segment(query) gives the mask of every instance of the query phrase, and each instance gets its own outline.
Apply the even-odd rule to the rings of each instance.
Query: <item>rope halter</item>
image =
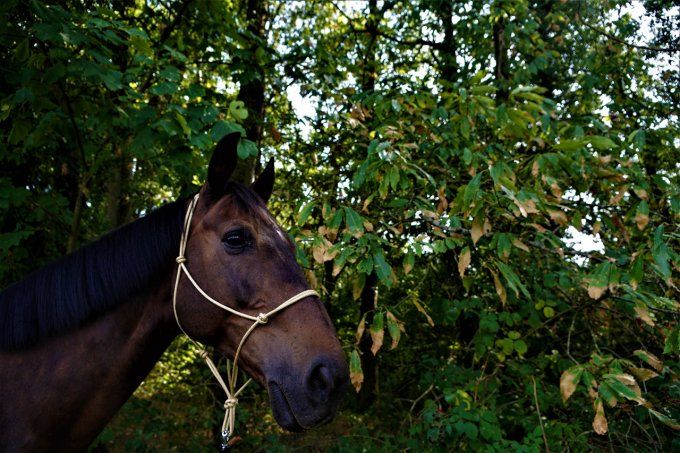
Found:
[[[191,221],[200,195],[196,194],[188,206],[184,221],[180,242],[179,253],[176,259],[178,266],[173,293],[173,311],[177,324],[180,329],[198,349],[198,354],[206,363],[212,373],[224,391],[227,397],[224,403],[225,415],[222,425],[222,449],[227,449],[230,436],[234,433],[235,415],[239,395],[253,379],[248,379],[240,388],[236,388],[238,373],[237,361],[247,338],[258,325],[264,325],[268,323],[270,317],[282,310],[307,297],[319,295],[315,290],[305,290],[290,298],[271,311],[254,316],[234,310],[211,297],[198,285],[187,269],[185,253],[188,240]],[[210,303],[232,314],[254,322],[245,332],[235,352],[231,369],[227,365],[227,383],[223,378],[207,351],[198,342],[191,338],[183,328],[180,322],[177,311],[177,295],[180,279],[183,273],[198,292]]]

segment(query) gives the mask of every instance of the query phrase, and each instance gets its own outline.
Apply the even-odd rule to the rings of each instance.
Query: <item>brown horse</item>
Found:
[[[134,391],[179,332],[172,308],[173,283],[178,269],[176,259],[188,200],[180,200],[165,206],[38,271],[0,293],[0,451],[69,451],[85,449]],[[190,225],[185,264],[196,282],[207,293],[229,307],[250,315],[270,311],[308,286],[294,257],[294,246],[264,206],[273,188],[274,172],[272,161],[251,188],[228,181],[237,161],[238,133],[221,139],[210,161],[207,183],[203,186]],[[239,366],[268,390],[276,422],[288,430],[298,431],[325,423],[333,417],[348,379],[346,361],[333,327],[318,297],[307,297],[281,311],[252,332],[240,353]],[[185,333],[231,357],[251,322],[209,303],[183,278],[177,290],[177,314]]]

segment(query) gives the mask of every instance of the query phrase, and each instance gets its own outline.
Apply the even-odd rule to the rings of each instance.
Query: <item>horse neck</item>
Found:
[[[0,413],[0,430],[9,429],[31,435],[18,442],[24,445],[28,444],[31,450],[53,449],[55,445],[68,449],[85,449],[145,378],[178,332],[173,316],[170,298],[172,272],[168,267],[167,276],[158,287],[148,288],[89,323],[76,330],[44,342],[27,351],[0,355],[0,361],[7,365],[0,368],[0,382],[9,387],[7,394],[16,398],[15,404],[6,404],[4,408],[12,408],[12,414]],[[9,418],[12,426],[3,426]]]

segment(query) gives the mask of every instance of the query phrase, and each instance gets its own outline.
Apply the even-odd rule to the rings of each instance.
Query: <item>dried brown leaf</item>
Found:
[[[641,306],[635,306],[634,308],[635,314],[638,319],[640,319],[648,325],[651,326],[655,326],[655,322],[654,321],[651,317],[650,313],[647,307]]]
[[[413,302],[419,312],[420,312],[425,316],[427,320],[429,325],[434,328],[434,324],[433,320],[430,315],[426,312],[424,308],[418,301],[414,299]]]
[[[606,434],[608,430],[608,425],[607,420],[605,416],[604,410],[604,406],[601,399],[597,399],[594,404],[595,408],[595,416],[592,425],[594,430],[597,434],[602,435]]]
[[[530,252],[530,250],[528,246],[520,240],[518,239],[514,239],[513,241],[513,245],[517,248],[518,248],[526,252]]]
[[[548,210],[549,215],[552,220],[561,226],[563,226],[567,225],[568,221],[568,219],[565,212],[561,210]]]
[[[640,350],[636,350],[633,354],[639,357],[645,362],[657,371],[662,372],[664,367],[663,363],[658,357],[651,353],[646,351]]]
[[[369,329],[372,341],[371,352],[375,356],[382,346],[384,338],[384,329],[377,330]]]
[[[639,381],[644,382],[660,375],[656,372],[645,368],[632,367],[628,367],[631,372]]]
[[[561,376],[560,381],[560,391],[562,398],[565,403],[574,392],[576,389],[580,380],[581,375],[581,371],[577,368],[571,368],[564,371]]]
[[[589,285],[587,291],[588,291],[588,295],[593,299],[597,300],[598,299],[603,295],[607,288],[607,286],[600,287],[600,286]]]
[[[643,200],[647,200],[648,198],[648,194],[646,190],[642,188],[637,187],[633,189],[634,193],[641,199]]]
[[[464,278],[466,270],[470,264],[471,260],[471,252],[469,247],[465,247],[461,252],[458,258],[458,271],[461,278]]]
[[[644,230],[647,225],[649,222],[649,218],[648,214],[636,213],[635,220],[637,226],[639,230]]]
[[[507,294],[506,290],[501,281],[497,273],[493,271],[491,271],[494,280],[494,284],[496,292],[500,299],[504,306],[507,300]]]
[[[365,331],[365,314],[360,321],[359,326],[358,324],[357,330],[355,334],[356,343],[358,344],[360,341]]]

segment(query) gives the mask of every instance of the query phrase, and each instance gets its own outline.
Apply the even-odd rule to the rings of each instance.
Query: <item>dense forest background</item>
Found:
[[[194,191],[205,178],[206,161],[216,141],[229,131],[241,130],[239,180],[248,182],[270,156],[276,157],[278,177],[270,209],[298,243],[299,258],[313,287],[321,293],[347,352],[354,387],[333,424],[306,434],[284,434],[273,421],[264,390],[252,388],[240,399],[239,428],[244,449],[273,451],[309,447],[342,451],[420,450],[551,451],[598,449],[617,451],[680,450],[680,366],[679,291],[680,193],[678,175],[680,148],[680,8],[665,0],[326,1],[220,0],[34,1],[3,0],[0,57],[0,287],[168,201]],[[96,451],[208,450],[222,410],[208,371],[180,338],[95,443]]]

